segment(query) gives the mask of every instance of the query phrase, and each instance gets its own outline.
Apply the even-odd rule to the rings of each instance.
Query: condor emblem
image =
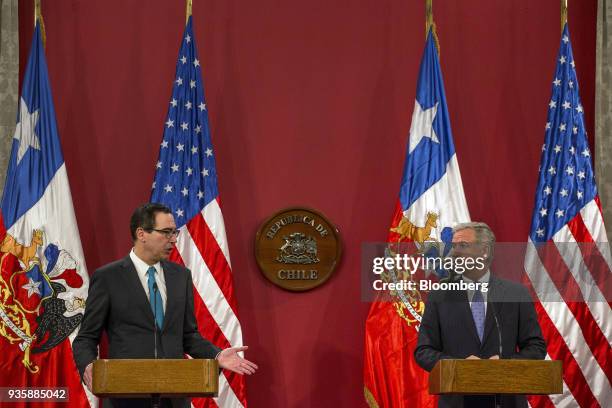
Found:
[[[341,252],[341,245],[338,230],[320,212],[311,209],[295,207],[282,210],[267,219],[257,232],[255,244],[255,254],[259,267],[266,278],[281,288],[292,291],[304,291],[312,289],[327,281],[340,260]]]

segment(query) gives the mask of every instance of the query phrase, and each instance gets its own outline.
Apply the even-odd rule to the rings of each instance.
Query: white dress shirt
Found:
[[[154,267],[156,271],[155,278],[162,300],[164,314],[166,309],[167,296],[164,273],[160,262],[152,265],[149,265],[138,257],[132,248],[129,255],[134,265],[141,283],[145,291],[147,297],[150,302],[150,297],[148,285],[148,276],[147,272],[150,266]]]
[[[490,290],[490,286],[488,285],[490,278],[490,270],[487,271],[479,280],[475,281],[468,278],[464,275],[462,277],[463,280],[468,283],[476,283],[478,282],[483,283],[487,283],[487,292],[482,291],[482,287],[479,288],[483,297],[485,316],[486,314],[487,308],[488,290]],[[470,303],[470,309],[472,306],[472,301],[475,291],[473,290],[467,290],[468,299]]]

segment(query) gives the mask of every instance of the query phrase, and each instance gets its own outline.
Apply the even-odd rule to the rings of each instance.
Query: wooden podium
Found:
[[[429,382],[429,394],[499,394],[503,395],[522,394],[541,394],[545,395],[562,393],[562,361],[538,360],[470,360],[448,359],[439,361],[430,373]]]
[[[210,359],[127,359],[100,359],[93,362],[93,379],[92,390],[95,395],[102,398],[145,398],[153,396],[160,397],[216,397],[218,393],[218,384],[219,370],[217,361]]]

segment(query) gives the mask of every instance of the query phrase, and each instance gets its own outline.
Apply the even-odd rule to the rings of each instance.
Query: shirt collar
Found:
[[[152,266],[155,268],[157,275],[161,275],[161,264],[162,263],[158,262],[154,265],[149,265],[136,255],[133,248],[132,249],[129,255],[139,275],[146,276],[148,270],[150,266]]]
[[[487,270],[487,271],[479,280],[475,281],[471,279],[464,275],[463,274],[462,279],[468,283],[474,283],[478,282],[483,283],[488,283],[490,279],[490,270]]]

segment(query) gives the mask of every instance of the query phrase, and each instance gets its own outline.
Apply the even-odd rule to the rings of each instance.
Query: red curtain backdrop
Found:
[[[259,364],[261,370],[246,382],[251,407],[364,407],[362,367],[364,326],[368,304],[361,302],[359,285],[361,243],[385,240],[397,197],[414,100],[418,66],[424,43],[424,1],[383,0],[286,2],[269,0],[194,0],[194,25],[202,64],[223,209],[232,260],[236,294],[248,356]],[[89,271],[128,253],[130,246],[128,222],[133,207],[148,200],[185,17],[183,0],[68,0],[42,2],[47,34],[47,57],[59,128],[78,222]],[[490,223],[501,241],[527,240],[548,103],[560,34],[559,1],[435,0],[434,5],[448,105],[467,200],[472,218]],[[334,277],[321,288],[305,293],[287,293],[270,284],[259,272],[253,254],[253,237],[263,219],[282,207],[304,205],[318,209],[336,223],[344,240],[344,257]],[[596,0],[569,2],[569,22],[589,137],[593,138]],[[20,52],[22,69],[33,28],[31,0],[20,2]]]

